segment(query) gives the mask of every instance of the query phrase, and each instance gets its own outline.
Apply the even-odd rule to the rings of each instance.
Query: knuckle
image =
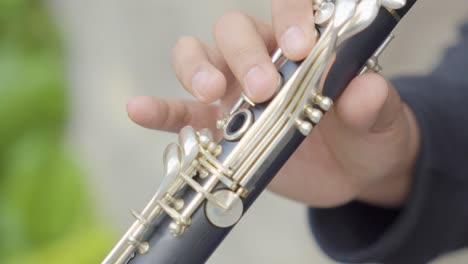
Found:
[[[257,57],[258,51],[255,50],[255,48],[246,46],[241,46],[243,47],[238,47],[233,50],[232,52],[232,56],[235,61],[249,61],[254,59]]]
[[[236,48],[232,50],[231,57],[230,59],[238,70],[242,71],[246,70],[254,65],[259,64],[263,64],[268,62],[268,57],[264,56],[264,54],[261,48],[253,46],[241,46]]]

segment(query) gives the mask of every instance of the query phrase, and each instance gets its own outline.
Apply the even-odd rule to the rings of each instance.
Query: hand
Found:
[[[339,205],[355,199],[383,206],[399,206],[405,201],[411,181],[411,172],[419,146],[418,129],[411,111],[401,102],[397,93],[390,83],[376,73],[370,73],[354,78],[334,106],[288,161],[270,185],[270,190],[312,206],[326,207]],[[173,64],[177,77],[185,88],[196,100],[172,100],[148,97],[137,97],[128,102],[128,112],[131,119],[144,127],[176,132],[187,124],[199,129],[207,127],[215,131],[216,119],[229,108],[242,90],[254,101],[261,102],[270,98],[278,81],[279,76],[268,55],[279,45],[289,59],[298,60],[305,58],[314,46],[315,34],[311,0],[272,0],[272,27],[242,13],[232,12],[225,15],[216,22],[213,31],[216,46],[211,46],[193,37],[181,37],[173,49]],[[220,105],[208,104],[220,100]]]

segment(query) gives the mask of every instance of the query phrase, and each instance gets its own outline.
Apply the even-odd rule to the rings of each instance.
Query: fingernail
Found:
[[[207,96],[206,92],[208,87],[207,86],[209,81],[210,75],[210,73],[206,71],[199,71],[193,76],[192,81],[192,90],[194,94],[195,97],[200,100],[205,100]]]
[[[261,93],[265,92],[265,88],[268,88],[269,78],[270,76],[261,66],[257,65],[250,69],[244,78],[246,95],[250,98],[254,100],[258,100],[258,97],[262,97]]]
[[[296,53],[301,51],[305,46],[306,42],[306,38],[305,34],[303,30],[296,26],[291,26],[293,27],[289,27],[282,37],[282,45],[286,52],[292,52]]]

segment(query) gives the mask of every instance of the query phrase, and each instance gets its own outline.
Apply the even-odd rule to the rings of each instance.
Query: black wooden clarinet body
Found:
[[[183,159],[191,153],[186,138],[193,134],[189,128],[182,132],[180,147],[168,148],[168,163],[175,162],[176,174],[170,171],[175,168],[166,164],[166,174],[176,175],[171,185],[166,185],[165,190],[159,191],[142,213],[134,213],[137,220],[103,263],[130,263],[134,264],[167,263],[204,263],[221,243],[243,214],[252,204],[304,139],[311,129],[319,120],[322,113],[329,109],[331,100],[327,98],[336,99],[355,76],[367,70],[378,70],[376,59],[388,43],[393,29],[416,1],[410,0],[401,8],[397,10],[382,6],[371,23],[365,29],[348,39],[337,48],[332,50],[336,55],[335,60],[325,80],[321,95],[315,89],[310,100],[306,101],[299,95],[296,108],[304,108],[293,125],[289,126],[285,125],[275,133],[267,136],[273,138],[269,144],[256,141],[258,145],[252,151],[249,159],[241,162],[232,157],[232,152],[242,153],[238,146],[256,135],[247,134],[249,129],[255,129],[255,122],[263,122],[262,116],[274,100],[261,104],[254,105],[244,95],[226,118],[220,122],[219,126],[224,132],[225,138],[214,145],[208,132],[196,132],[197,144],[201,145],[196,154],[199,159],[189,158],[190,162],[185,164]],[[295,62],[284,59],[274,58],[283,79],[277,97],[287,93],[283,90],[293,86],[302,86],[308,80],[313,83],[309,77],[311,72],[321,73],[328,59],[321,65],[312,66],[305,70],[303,64],[309,65],[311,61],[319,61],[321,55],[330,51],[323,47],[324,51],[301,62]],[[333,35],[324,27],[321,31],[321,38]],[[272,123],[270,131],[274,131],[280,122],[276,121]],[[286,110],[278,107],[280,114],[284,115]],[[250,167],[246,167],[249,160],[255,160]],[[329,41],[341,42],[332,36]],[[179,157],[179,168],[176,160],[174,155]],[[299,102],[307,102],[307,108]],[[291,102],[287,107],[293,107]]]

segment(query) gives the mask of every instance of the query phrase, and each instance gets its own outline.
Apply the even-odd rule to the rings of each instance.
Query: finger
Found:
[[[404,138],[405,122],[402,105],[396,92],[382,76],[374,73],[368,73],[354,78],[337,101],[336,106],[326,115],[319,125],[320,131],[330,131],[322,134],[324,142],[343,171],[349,171],[345,174],[351,185],[359,189],[368,183],[366,175],[368,170],[374,171],[387,171],[392,168],[371,168],[368,163],[380,155],[387,155],[392,156],[391,151],[399,151],[397,147]],[[374,147],[388,140],[387,148],[382,147],[378,149]],[[377,154],[380,150],[385,152]]]
[[[410,149],[418,149],[413,147],[409,141],[407,116],[399,96],[394,87],[381,76],[375,73],[368,73],[357,77],[349,84],[338,101],[334,110],[320,123],[322,131],[334,131],[323,135],[324,140],[341,168],[350,184],[360,191],[370,188],[379,179],[389,176],[389,172],[399,171],[405,167],[406,160],[413,160],[405,158],[406,153],[411,153]],[[388,204],[396,204],[398,200],[387,200]],[[383,157],[389,157],[387,161],[383,163],[379,160]],[[380,190],[381,197],[387,197],[386,193]],[[387,188],[393,188],[388,183]]]
[[[204,48],[210,60],[216,68],[220,70],[223,74],[225,78],[227,83],[226,88],[224,93],[221,97],[221,105],[224,105],[226,102],[229,105],[235,101],[238,97],[240,93],[241,88],[235,77],[232,72],[221,53],[217,48],[207,44],[203,43]]]
[[[337,103],[336,112],[340,120],[351,130],[363,132],[378,132],[383,131],[391,127],[394,121],[402,112],[402,105],[397,92],[383,77],[375,73],[368,73],[357,77],[350,83]]]
[[[226,79],[222,72],[213,65],[202,43],[193,37],[180,37],[172,51],[172,62],[177,77],[187,91],[193,95],[199,100],[206,103],[212,102],[220,98],[225,93],[226,87]]]
[[[179,40],[177,45],[173,49],[172,61],[177,77],[180,81],[185,89],[193,95],[200,101],[205,103],[209,103],[220,99],[223,106],[230,105],[238,98],[241,88],[225,60],[217,48],[193,38],[191,39],[185,39],[189,37],[184,37]],[[198,54],[203,53],[202,58],[199,62],[210,67],[214,67],[222,73],[224,79],[217,85],[213,85],[213,82],[199,86],[203,89],[203,93],[198,92],[196,83],[205,80],[210,80],[211,77],[203,78],[200,80],[198,72],[193,70],[194,67],[193,58],[194,53]],[[192,52],[188,52],[187,46],[193,45],[194,40],[197,42]],[[212,75],[218,75],[216,73]],[[217,76],[215,79],[219,79]],[[209,62],[206,61],[207,58]],[[211,65],[206,64],[211,63]]]
[[[266,46],[269,53],[273,53],[278,47],[271,25],[259,20],[254,17],[249,17],[253,22],[258,33],[263,40]],[[229,68],[224,58],[217,48],[207,44],[204,42],[200,42],[203,46],[210,60],[213,64],[216,67],[227,76],[232,75],[232,73]]]
[[[242,85],[247,96],[252,100],[256,102],[261,102],[267,100],[272,96],[279,81],[279,75],[269,56],[267,47],[262,37],[259,33],[253,20],[247,16],[237,12],[233,12],[222,17],[215,25],[213,34],[219,49],[233,73]]]
[[[221,100],[229,105],[231,105],[238,97],[241,90],[241,85],[236,81],[236,77],[232,73],[224,58],[217,48],[202,42],[205,50],[214,66],[220,70],[224,74],[227,81],[227,88],[224,95]],[[278,48],[273,32],[271,25],[263,22],[253,17],[250,17],[255,24],[258,33],[259,33],[267,47],[268,52],[271,54]]]
[[[131,120],[144,127],[172,132],[177,132],[183,127],[187,125],[193,126],[197,129],[205,128],[209,128],[216,132],[215,123],[218,113],[218,107],[214,105],[209,105],[190,100],[168,99],[163,99],[152,97],[136,97],[129,100],[127,107],[127,111]]]
[[[278,190],[294,198],[307,197],[307,200],[303,201],[316,206],[335,206],[344,200],[348,201],[354,198],[358,193],[369,181],[367,175],[372,162],[378,154],[375,148],[384,141],[380,138],[376,143],[372,143],[374,130],[377,124],[379,131],[384,131],[390,129],[402,113],[398,95],[393,93],[386,80],[378,74],[370,73],[355,78],[347,87],[333,109],[326,114],[316,129],[301,145],[296,152],[295,157],[285,165],[286,171],[291,171],[304,166],[314,166],[315,177],[306,174],[288,175],[284,177],[279,176],[272,186],[274,190]],[[372,177],[378,171],[386,171],[386,168],[380,167],[372,169]],[[380,147],[381,151],[389,151],[389,148]],[[329,190],[340,190],[330,194]],[[387,137],[387,139],[396,139],[396,137]],[[394,140],[388,141],[395,145]],[[315,149],[311,153],[310,149]]]
[[[315,26],[313,14],[312,0],[272,0],[272,19],[275,35],[278,43],[287,57],[293,60],[300,60],[305,58],[312,49],[315,42],[316,36]]]
[[[264,22],[259,20],[254,17],[250,17],[251,21],[252,20],[255,25],[257,31],[263,40],[263,41],[266,45],[267,49],[270,54],[274,52],[278,47],[276,39],[273,30],[272,26]]]

